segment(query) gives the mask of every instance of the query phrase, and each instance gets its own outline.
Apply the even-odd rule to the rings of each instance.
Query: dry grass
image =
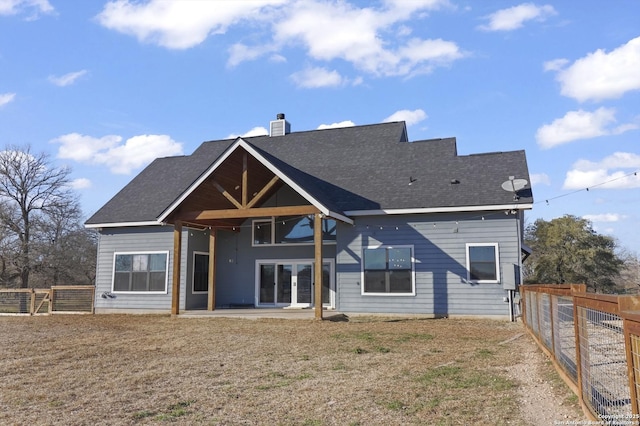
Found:
[[[526,339],[518,339],[503,345],[498,344],[522,332],[521,324],[473,320],[433,320],[369,318],[346,322],[298,320],[246,320],[217,318],[177,319],[161,316],[95,315],[91,316],[0,317],[0,424],[221,424],[226,425],[271,424],[322,425],[455,424],[522,424],[516,394],[518,384],[506,372],[516,360],[519,345],[533,345]]]

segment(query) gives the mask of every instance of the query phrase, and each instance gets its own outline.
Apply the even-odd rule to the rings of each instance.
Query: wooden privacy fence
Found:
[[[525,285],[520,288],[524,323],[535,339],[555,363],[567,383],[578,396],[584,411],[593,420],[612,425],[640,425],[640,306],[640,297],[627,295],[623,296],[586,293],[586,285]]]
[[[94,304],[95,286],[91,285],[70,285],[68,286],[53,286],[48,289],[0,289],[0,315],[14,315],[18,314],[29,315],[63,313],[69,314],[76,313],[94,313]]]

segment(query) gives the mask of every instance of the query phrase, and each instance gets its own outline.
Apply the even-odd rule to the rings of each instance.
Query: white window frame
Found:
[[[276,220],[275,216],[270,218],[264,218],[256,219],[252,220],[252,224],[251,231],[252,232],[251,241],[252,247],[271,247],[275,246],[279,247],[286,246],[311,246],[315,244],[313,242],[307,243],[275,243],[276,233]],[[265,223],[270,224],[271,228],[271,236],[270,243],[262,244],[255,244],[255,234],[256,226],[260,223]],[[336,244],[336,240],[323,240],[323,245],[327,245]]]
[[[485,283],[499,283],[501,278],[500,275],[500,267],[499,244],[497,243],[466,243],[466,261],[467,277],[467,281],[471,283],[476,283],[480,284]],[[495,264],[496,280],[476,280],[471,278],[471,262],[469,254],[470,247],[494,247],[495,260]]]
[[[156,294],[168,294],[168,278],[170,261],[169,250],[165,251],[138,251],[118,252],[114,252],[113,259],[112,269],[112,273],[111,292],[115,294],[141,294],[145,295]],[[164,291],[129,291],[115,290],[116,261],[116,257],[119,255],[151,255],[154,254],[166,254],[165,276],[164,280],[165,282]]]
[[[202,291],[195,291],[195,271],[196,273],[195,262],[196,256],[200,255],[203,256],[210,256],[209,252],[199,251],[195,251],[193,252],[192,263],[192,269],[191,290],[191,294],[208,294],[208,290]],[[208,280],[208,276],[207,274],[207,278]]]
[[[401,297],[416,296],[416,291],[415,262],[414,245],[375,245],[362,248],[361,263],[361,295],[365,296]],[[365,258],[364,254],[366,249],[384,249],[405,248],[409,248],[411,252],[411,277],[412,291],[409,293],[383,293],[365,292]]]

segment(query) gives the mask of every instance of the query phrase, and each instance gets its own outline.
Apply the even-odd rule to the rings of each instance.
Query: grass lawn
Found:
[[[254,320],[216,318],[171,318],[167,316],[83,315],[27,317],[0,317],[0,424],[133,424],[211,424],[234,425],[261,424],[305,425],[488,424],[522,424],[517,395],[518,382],[509,378],[508,369],[517,359],[520,345],[534,345],[527,336],[500,344],[524,331],[521,323],[474,320],[434,320],[375,318],[355,318],[348,322],[262,319]]]

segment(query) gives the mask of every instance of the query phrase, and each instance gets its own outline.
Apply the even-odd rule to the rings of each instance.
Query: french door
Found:
[[[298,307],[302,308],[314,306],[314,262],[307,260],[284,261],[276,260],[256,261],[256,306]],[[333,261],[323,261],[322,296],[323,306],[333,307],[334,301],[334,276]]]

